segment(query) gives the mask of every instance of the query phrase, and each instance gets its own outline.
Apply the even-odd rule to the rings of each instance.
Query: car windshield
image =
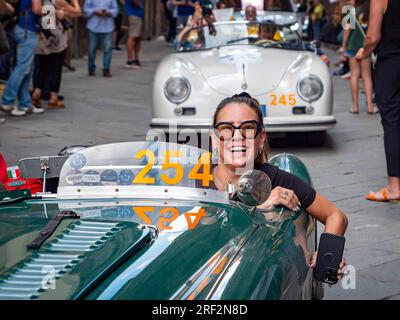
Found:
[[[186,32],[183,36],[177,51],[184,52],[216,48],[224,46],[241,45],[250,45],[259,46],[265,48],[273,48],[295,50],[303,50],[303,45],[302,40],[296,31],[292,30],[290,26],[282,26],[271,23],[266,23],[243,21],[234,21],[230,22],[219,22],[215,23],[211,26],[205,26],[194,28]]]
[[[82,150],[72,155],[65,163],[61,171],[57,197],[61,199],[99,199],[120,198],[124,199],[141,198],[151,198],[187,200],[202,200],[223,203],[227,201],[227,193],[213,190],[213,177],[211,173],[211,155],[208,151],[185,145],[152,141],[154,142],[130,142],[101,145]]]

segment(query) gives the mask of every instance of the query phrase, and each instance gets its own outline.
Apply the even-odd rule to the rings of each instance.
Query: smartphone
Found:
[[[342,259],[345,243],[345,239],[343,236],[327,233],[322,233],[320,239],[316,263],[313,274],[316,280],[330,284],[335,284],[338,282],[337,273]]]

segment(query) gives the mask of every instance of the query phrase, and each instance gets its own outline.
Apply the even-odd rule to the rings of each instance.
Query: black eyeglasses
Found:
[[[230,140],[233,138],[235,130],[239,130],[243,138],[248,139],[253,139],[262,131],[263,127],[258,121],[254,120],[250,120],[242,123],[238,127],[229,122],[221,122],[217,123],[214,127],[214,131],[217,137],[221,140]]]

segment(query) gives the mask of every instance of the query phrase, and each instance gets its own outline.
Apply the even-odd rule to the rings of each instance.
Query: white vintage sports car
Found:
[[[245,91],[257,98],[261,105],[268,133],[308,132],[308,139],[313,140],[318,144],[323,142],[326,130],[335,125],[336,120],[333,114],[333,94],[332,81],[328,68],[308,44],[303,42],[299,35],[288,26],[280,26],[273,23],[263,23],[243,21],[228,21],[191,29],[183,36],[176,53],[171,54],[162,60],[156,72],[153,85],[153,116],[150,127],[161,129],[165,131],[172,130],[176,127],[178,131],[188,128],[194,129],[199,132],[210,129],[213,114],[219,102],[229,96]]]

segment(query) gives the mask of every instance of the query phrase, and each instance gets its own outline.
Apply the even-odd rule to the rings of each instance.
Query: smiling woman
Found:
[[[264,129],[263,119],[259,103],[248,94],[244,92],[225,99],[217,107],[213,120],[213,129],[211,133],[211,142],[213,154],[218,154],[218,162],[213,171],[215,186],[218,190],[227,190],[229,184],[237,185],[241,174],[245,171],[253,168],[263,171],[271,178],[272,190],[270,197],[258,208],[267,208],[282,205],[293,211],[305,210],[313,217],[325,225],[325,232],[343,235],[348,225],[346,216],[332,203],[317,192],[311,187],[295,176],[268,163],[268,155],[269,151],[266,133]],[[338,274],[342,274],[345,265],[343,261]],[[311,265],[316,265],[314,260]]]

